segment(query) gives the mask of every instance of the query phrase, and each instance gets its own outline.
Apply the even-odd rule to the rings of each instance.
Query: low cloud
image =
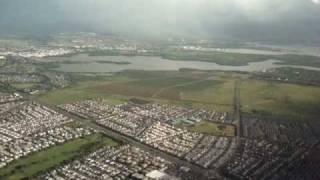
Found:
[[[218,38],[225,38],[245,40],[287,40],[304,41],[314,40],[320,37],[320,6],[315,6],[315,4],[319,4],[320,0],[311,0],[313,3],[307,0],[211,0],[92,0],[56,0],[52,1],[34,0],[22,1],[24,0],[0,0],[0,31],[14,32],[47,33],[65,31],[92,31],[121,34],[153,37],[178,35],[183,36]]]

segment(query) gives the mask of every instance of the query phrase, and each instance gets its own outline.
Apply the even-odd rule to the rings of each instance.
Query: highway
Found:
[[[235,81],[234,90],[234,119],[236,123],[237,129],[237,135],[238,137],[242,137],[243,136],[242,132],[242,128],[241,113],[241,107],[240,90],[240,86],[241,82],[242,81],[239,80]]]

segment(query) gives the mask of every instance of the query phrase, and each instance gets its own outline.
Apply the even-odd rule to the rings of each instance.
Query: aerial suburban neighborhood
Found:
[[[93,34],[81,34],[69,43],[56,49],[48,47],[28,49],[2,49],[2,64],[0,70],[0,178],[21,179],[25,178],[42,179],[200,179],[280,179],[297,177],[292,171],[316,174],[318,166],[311,159],[319,153],[320,124],[317,118],[317,112],[310,111],[306,114],[290,116],[295,112],[279,108],[283,116],[268,114],[253,107],[247,111],[251,104],[246,101],[253,97],[260,102],[260,97],[251,94],[253,84],[267,82],[272,96],[286,86],[298,89],[302,86],[310,85],[304,90],[314,96],[317,84],[316,71],[301,69],[279,68],[256,72],[222,72],[182,69],[178,71],[158,72],[154,73],[140,70],[117,72],[61,72],[57,69],[61,65],[74,65],[87,66],[92,63],[102,66],[113,66],[117,67],[130,66],[132,62],[96,59],[92,62],[87,60],[62,60],[58,58],[68,58],[80,53],[92,53],[88,58],[105,57],[146,56],[151,52],[159,52],[159,46],[123,40],[123,41]],[[195,47],[186,45],[186,41],[177,41],[172,48],[186,53],[190,51],[227,53],[223,49],[209,48],[201,40]],[[277,103],[294,102],[296,96],[283,95]],[[309,119],[301,121],[287,119],[291,118]],[[42,167],[37,165],[41,162],[48,162]],[[265,97],[269,100],[270,92]],[[277,92],[271,88],[279,88]],[[36,170],[23,170],[28,168]]]
[[[98,133],[110,135],[123,143],[115,146],[105,145],[79,158],[56,167],[49,171],[38,175],[38,179],[62,179],[66,178],[75,179],[126,179],[130,178],[139,179],[151,179],[155,176],[172,179],[187,179],[186,173],[190,171],[198,172],[205,172],[202,177],[218,178],[222,176],[244,179],[249,178],[276,179],[283,176],[287,168],[299,162],[305,157],[309,155],[311,149],[319,143],[318,136],[311,130],[292,124],[270,124],[250,116],[243,118],[248,119],[247,123],[239,122],[232,120],[227,113],[222,113],[200,109],[187,108],[175,105],[140,102],[135,99],[128,103],[116,105],[110,105],[98,99],[82,101],[61,105],[53,108],[43,104],[25,100],[19,93],[11,94],[1,93],[1,105],[8,108],[3,108],[0,121],[0,139],[1,143],[0,154],[0,167],[4,168],[12,162],[36,152],[79,138]],[[190,127],[204,120],[232,127],[235,134],[226,133],[219,135],[212,135],[193,131]],[[296,136],[290,132],[278,130],[279,126],[292,126],[297,128]],[[237,131],[237,126],[242,126],[244,137]],[[181,175],[179,171],[187,171]],[[228,130],[223,125],[222,130]],[[314,131],[320,132],[317,127]],[[177,169],[178,163],[182,166]]]
[[[21,0],[0,0],[0,180],[320,180],[320,0],[114,0]]]

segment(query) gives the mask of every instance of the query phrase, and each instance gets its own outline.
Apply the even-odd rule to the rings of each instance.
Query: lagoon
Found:
[[[260,62],[252,62],[247,65],[243,66],[231,66],[219,65],[215,63],[210,62],[194,61],[184,61],[170,60],[164,59],[160,57],[150,56],[89,56],[86,54],[79,54],[69,57],[55,57],[45,58],[49,61],[59,61],[59,68],[55,68],[54,70],[63,72],[86,73],[107,73],[120,72],[126,70],[135,70],[158,71],[175,71],[184,68],[203,70],[211,70],[234,71],[240,71],[249,72],[264,71],[271,68],[288,67],[300,68],[312,70],[320,70],[320,68],[311,67],[305,66],[301,66],[285,65],[275,64],[280,61],[272,59]],[[100,63],[104,61],[109,62],[119,62],[117,63]],[[76,63],[69,63],[74,61]],[[64,61],[68,63],[63,63]]]

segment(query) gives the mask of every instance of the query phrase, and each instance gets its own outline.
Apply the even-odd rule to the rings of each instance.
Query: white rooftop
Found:
[[[148,177],[154,179],[159,179],[167,176],[168,175],[162,172],[157,170],[154,170],[145,175]]]

